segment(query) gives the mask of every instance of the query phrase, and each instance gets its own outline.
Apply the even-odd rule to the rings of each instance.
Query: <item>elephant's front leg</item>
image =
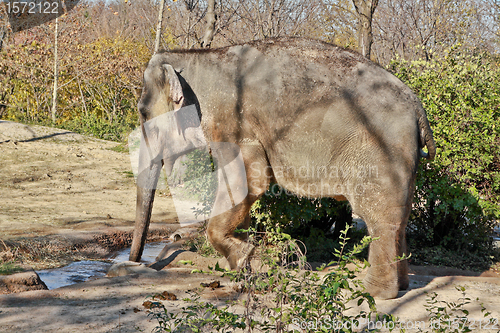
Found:
[[[267,189],[271,178],[269,165],[263,149],[260,145],[242,146],[241,151],[244,160],[245,168],[228,170],[225,176],[221,174],[218,191],[214,205],[213,212],[214,217],[210,219],[207,230],[208,238],[215,249],[225,256],[229,263],[231,269],[239,269],[245,266],[248,258],[252,255],[254,249],[253,245],[244,241],[244,235],[234,233],[237,228],[247,229],[250,223],[249,212],[252,205]],[[226,184],[221,178],[229,179],[230,188],[235,188],[238,184],[247,183],[248,193],[242,202],[233,206],[230,203],[234,201],[234,193],[230,193]],[[229,209],[223,209],[226,207],[233,207]]]
[[[244,241],[237,235],[235,235],[235,230],[239,227],[248,227],[245,222],[249,221],[246,217],[248,214],[253,201],[249,200],[245,200],[235,207],[225,212],[210,219],[207,230],[208,238],[215,249],[225,256],[229,263],[231,269],[242,269],[246,264],[247,260],[253,253],[254,249],[253,245]]]

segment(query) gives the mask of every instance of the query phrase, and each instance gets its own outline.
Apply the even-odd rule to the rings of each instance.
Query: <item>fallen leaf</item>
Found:
[[[176,295],[167,291],[164,291],[163,293],[155,295],[154,297],[155,299],[166,300],[177,300],[177,299]]]
[[[201,286],[207,288],[213,288],[211,289],[219,288],[220,286],[220,281],[216,280],[214,281],[213,281],[209,283],[201,283]]]

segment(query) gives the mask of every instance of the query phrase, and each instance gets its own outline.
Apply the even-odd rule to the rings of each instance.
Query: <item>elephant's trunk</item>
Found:
[[[155,192],[155,190],[158,180],[161,168],[161,162],[156,162],[139,174],[137,181],[137,194],[136,215],[136,219],[129,260],[138,262],[141,258],[146,240],[149,227]]]

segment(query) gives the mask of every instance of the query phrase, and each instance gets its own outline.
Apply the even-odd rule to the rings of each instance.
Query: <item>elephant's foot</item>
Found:
[[[409,285],[408,268],[406,262],[399,262],[398,264],[380,265],[370,267],[364,281],[364,285],[367,291],[374,297],[381,299],[391,299],[397,297],[399,291],[408,289]]]
[[[247,266],[249,262],[250,258],[253,254],[255,250],[255,246],[249,243],[242,242],[237,246],[233,246],[229,255],[227,259],[232,270],[240,270]]]
[[[364,279],[364,286],[371,296],[380,299],[389,299],[396,298],[398,294],[399,290],[399,284],[398,267],[397,263],[393,263],[389,264],[384,264],[372,265],[368,270],[367,274]]]
[[[409,278],[407,274],[403,276],[401,276],[399,277],[398,282],[399,286],[399,290],[407,290],[409,287]]]
[[[405,260],[398,263],[398,278],[399,290],[404,290],[408,289],[409,285],[408,266],[408,264],[407,260]]]
[[[385,300],[383,299],[392,299],[397,297],[399,289],[396,279],[395,281],[382,282],[375,280],[372,276],[367,275],[363,282],[366,289],[370,294],[374,298]]]

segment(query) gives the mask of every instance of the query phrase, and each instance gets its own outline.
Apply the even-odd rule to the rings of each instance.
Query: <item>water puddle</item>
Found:
[[[117,252],[115,255],[110,258],[110,261],[84,261],[74,262],[64,267],[37,271],[40,278],[47,286],[49,290],[82,282],[97,278],[104,277],[111,266],[116,263],[127,261],[129,257],[130,247]],[[144,263],[152,263],[167,243],[169,242],[166,241],[145,244],[144,250],[141,262]]]
[[[160,242],[154,242],[145,244],[144,250],[142,255],[141,262],[146,264],[153,263],[156,259],[156,258],[160,253],[163,248],[170,242],[168,241],[164,241]],[[123,262],[129,260],[130,248],[126,248],[119,251],[113,256],[110,259],[115,263]]]
[[[40,278],[47,286],[49,290],[78,283],[87,281],[91,278],[97,278],[105,276],[112,263],[100,261],[80,261],[78,262],[74,262],[66,266],[60,268],[37,271]]]

